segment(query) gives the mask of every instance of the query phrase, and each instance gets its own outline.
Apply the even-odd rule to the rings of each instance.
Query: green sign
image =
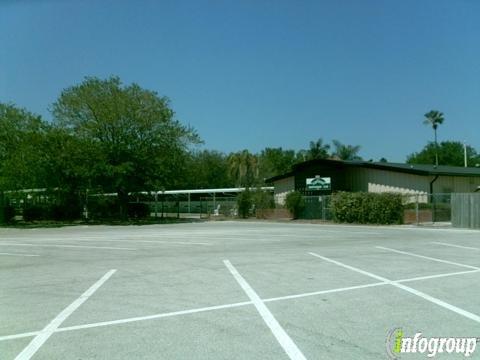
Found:
[[[314,178],[307,178],[306,181],[306,186],[307,190],[331,190],[331,178],[329,177],[323,177],[317,176]]]

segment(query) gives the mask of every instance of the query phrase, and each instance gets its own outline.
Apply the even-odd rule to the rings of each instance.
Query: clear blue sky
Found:
[[[480,151],[480,0],[412,0],[288,1],[284,0],[148,1],[0,0],[0,101],[14,103],[51,119],[48,108],[63,88],[82,81],[84,77],[118,75],[126,83],[135,82],[170,98],[178,119],[195,127],[205,142],[204,147],[229,152],[246,148],[255,152],[265,147],[306,148],[310,140],[321,137],[325,140],[338,139],[345,143],[362,145],[362,157],[378,159],[383,156],[392,161],[404,161],[407,154],[420,149],[433,135],[432,130],[421,123],[423,114],[433,108],[445,112],[446,122],[439,130],[439,139],[465,140]]]

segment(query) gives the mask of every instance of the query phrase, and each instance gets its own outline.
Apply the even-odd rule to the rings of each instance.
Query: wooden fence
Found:
[[[466,194],[452,193],[451,201],[452,221],[452,226],[456,227],[465,228],[473,228],[480,229],[480,194]]]

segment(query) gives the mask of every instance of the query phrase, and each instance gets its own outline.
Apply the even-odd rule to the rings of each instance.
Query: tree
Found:
[[[193,152],[190,156],[187,165],[187,169],[184,183],[180,185],[184,188],[194,189],[201,188],[218,188],[233,187],[234,183],[229,176],[229,168],[226,155],[220,152],[212,150],[202,150],[204,151]]]
[[[332,153],[332,157],[333,157],[337,159],[347,161],[358,160],[362,160],[362,159],[358,154],[360,150],[361,147],[358,145],[355,146],[342,144],[341,142],[337,140],[333,140],[332,143],[334,147],[334,151]]]
[[[441,161],[441,165],[458,166],[464,166],[464,145],[458,141],[445,141],[436,146],[433,142],[429,142],[421,151],[410,154],[407,158],[407,163],[412,164],[433,164],[437,155]],[[471,146],[467,146],[467,158],[471,161],[468,161],[468,165],[473,167],[480,162],[480,158],[475,149]]]
[[[247,150],[243,150],[235,153],[231,153],[228,158],[229,169],[229,173],[236,186],[243,186],[250,187],[254,185],[258,180],[258,161],[256,156],[252,154]]]
[[[0,103],[0,189],[13,190],[27,188],[45,187],[48,176],[43,167],[44,162],[43,153],[44,140],[49,127],[40,117],[22,108],[17,107],[12,104],[6,104]]]
[[[284,150],[280,147],[278,148],[266,148],[257,156],[258,160],[259,174],[259,179],[263,180],[277,175],[285,173],[291,170],[296,161],[295,155],[295,151],[291,150]]]
[[[174,117],[174,113],[170,106],[168,98],[159,96],[156,92],[144,89],[135,83],[125,87],[117,76],[103,80],[95,77],[87,77],[82,83],[65,89],[52,107],[54,123],[57,127],[82,141],[84,145],[96,150],[101,155],[96,159],[90,159],[89,168],[94,178],[104,190],[117,192],[122,216],[126,216],[126,206],[129,192],[165,187],[173,187],[181,175],[177,169],[182,169],[189,144],[200,142],[198,135],[192,128],[184,126]]]
[[[443,113],[442,113],[437,110],[432,110],[430,111],[424,115],[425,118],[423,123],[427,125],[431,125],[434,131],[434,135],[435,153],[435,164],[437,167],[439,163],[438,158],[438,150],[437,135],[437,131],[438,125],[442,124],[444,120],[444,116]]]
[[[329,153],[328,152],[330,148],[330,144],[323,144],[323,140],[320,138],[316,141],[310,141],[310,145],[308,150],[307,153],[307,160],[318,159],[325,159],[329,157]]]

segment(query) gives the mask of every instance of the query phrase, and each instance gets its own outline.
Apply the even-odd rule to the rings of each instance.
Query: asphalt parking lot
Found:
[[[405,227],[347,226],[286,223],[217,221],[201,223],[141,226],[84,226],[47,229],[0,229],[0,359],[312,359],[388,359],[392,345],[390,335],[396,328],[411,337],[420,332],[425,337],[480,337],[480,231]],[[463,353],[436,353],[435,358],[466,358]],[[427,358],[427,353],[418,353],[397,354],[401,358]],[[480,350],[476,349],[468,358],[480,358]]]

